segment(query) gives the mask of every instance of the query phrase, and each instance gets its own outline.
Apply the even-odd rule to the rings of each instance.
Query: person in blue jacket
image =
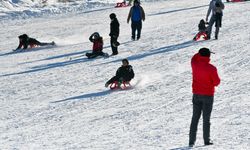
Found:
[[[143,9],[140,5],[140,2],[138,0],[134,0],[134,4],[131,8],[129,13],[128,15],[127,22],[128,24],[131,19],[132,25],[131,23],[132,33],[132,40],[135,40],[135,34],[137,30],[137,40],[139,40],[141,36],[142,22],[142,20],[145,21],[145,13]]]

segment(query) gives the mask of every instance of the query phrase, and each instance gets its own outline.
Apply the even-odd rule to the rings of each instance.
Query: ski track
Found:
[[[163,150],[187,150],[189,127],[192,114],[192,96],[191,89],[192,79],[190,63],[191,57],[202,47],[208,47],[217,54],[211,56],[211,62],[217,66],[221,80],[221,84],[216,90],[214,106],[211,119],[211,137],[216,145],[210,146],[203,146],[202,135],[202,121],[200,121],[197,137],[197,144],[193,149],[209,149],[213,150],[230,149],[245,150],[250,149],[249,143],[250,139],[249,98],[250,84],[249,80],[250,58],[249,46],[250,34],[249,25],[250,15],[250,2],[236,3],[226,3],[223,19],[223,25],[218,40],[192,42],[191,40],[196,33],[198,21],[206,15],[208,1],[167,0],[169,1],[146,2],[142,3],[146,12],[146,20],[143,24],[142,37],[139,41],[130,41],[130,26],[125,22],[129,8],[113,9],[105,9],[88,13],[73,12],[66,14],[44,17],[35,16],[29,19],[4,19],[1,23],[2,29],[0,33],[3,42],[0,42],[0,83],[0,149],[100,149]],[[106,58],[101,58],[89,60],[84,57],[85,53],[91,50],[92,44],[87,40],[90,34],[97,31],[104,37],[104,52],[111,53],[109,45],[109,16],[112,12],[116,13],[121,25],[119,55]],[[135,77],[131,82],[132,88],[125,90],[110,90],[104,87],[105,82],[114,75],[123,58],[128,58],[135,72]],[[24,33],[41,41],[55,41],[57,46],[53,47],[37,48],[18,53],[11,52],[18,45],[17,36]]]

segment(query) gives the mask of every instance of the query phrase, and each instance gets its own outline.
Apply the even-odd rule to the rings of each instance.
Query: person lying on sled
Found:
[[[92,53],[86,53],[86,55],[89,59],[94,58],[98,56],[105,56],[105,53],[103,53],[103,39],[98,32],[94,32],[89,38],[89,39],[93,44],[93,46]]]
[[[201,20],[200,21],[200,22],[198,26],[198,28],[199,32],[197,33],[193,39],[194,40],[196,41],[200,39],[200,38],[202,35],[204,39],[207,40],[207,28],[206,24],[207,24],[203,19]]]
[[[37,40],[33,38],[30,38],[27,34],[23,34],[23,35],[18,36],[19,40],[19,46],[15,49],[17,50],[22,48],[23,46],[23,49],[27,49],[29,45],[30,47],[31,48],[38,46],[44,46],[51,45],[55,45],[55,42],[53,41],[50,43],[44,43],[40,42]]]
[[[127,82],[128,84],[131,80],[132,79],[134,78],[134,73],[133,69],[131,65],[129,65],[129,63],[127,59],[123,59],[122,62],[122,66],[118,68],[117,72],[116,70],[116,75],[110,79],[110,80],[106,82],[105,87],[107,87],[111,84],[117,82],[119,87],[122,83]]]

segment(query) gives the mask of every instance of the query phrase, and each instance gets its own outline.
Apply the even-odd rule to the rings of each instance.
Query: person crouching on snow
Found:
[[[93,46],[92,53],[86,53],[86,55],[89,59],[94,58],[98,56],[103,56],[106,54],[102,52],[103,48],[103,39],[98,32],[96,32],[92,34],[89,38],[90,41],[93,42]]]
[[[23,49],[27,49],[29,45],[31,49],[32,48],[38,46],[44,46],[51,45],[55,45],[55,42],[53,41],[50,43],[44,43],[40,42],[37,40],[33,38],[28,37],[28,36],[27,34],[23,34],[23,35],[18,36],[19,40],[19,46],[15,49],[17,50],[22,48],[23,46]]]
[[[118,85],[121,85],[123,81],[124,82],[129,82],[130,80],[134,78],[134,73],[133,69],[131,65],[129,65],[129,63],[127,59],[123,59],[122,62],[122,66],[118,68],[117,72],[116,70],[116,75],[110,79],[110,80],[106,82],[105,87],[107,87],[111,84],[115,82],[118,82]]]

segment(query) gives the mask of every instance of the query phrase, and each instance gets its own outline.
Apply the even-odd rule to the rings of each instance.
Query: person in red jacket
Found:
[[[93,48],[92,53],[86,53],[86,55],[89,59],[94,58],[98,56],[107,56],[105,55],[107,54],[103,53],[102,49],[103,51],[103,39],[98,32],[96,32],[92,34],[89,38],[90,41],[93,42]]]
[[[207,48],[201,48],[198,53],[194,55],[191,61],[192,70],[193,78],[192,88],[193,90],[193,100],[192,98],[193,106],[193,114],[190,128],[189,139],[189,145],[191,148],[195,144],[196,138],[197,129],[198,123],[202,112],[203,118],[203,134],[204,144],[206,145],[210,145],[214,144],[210,141],[210,118],[212,110],[214,98],[215,86],[218,86],[220,83],[220,79],[218,75],[216,67],[209,63],[210,61],[210,56],[212,52]]]

